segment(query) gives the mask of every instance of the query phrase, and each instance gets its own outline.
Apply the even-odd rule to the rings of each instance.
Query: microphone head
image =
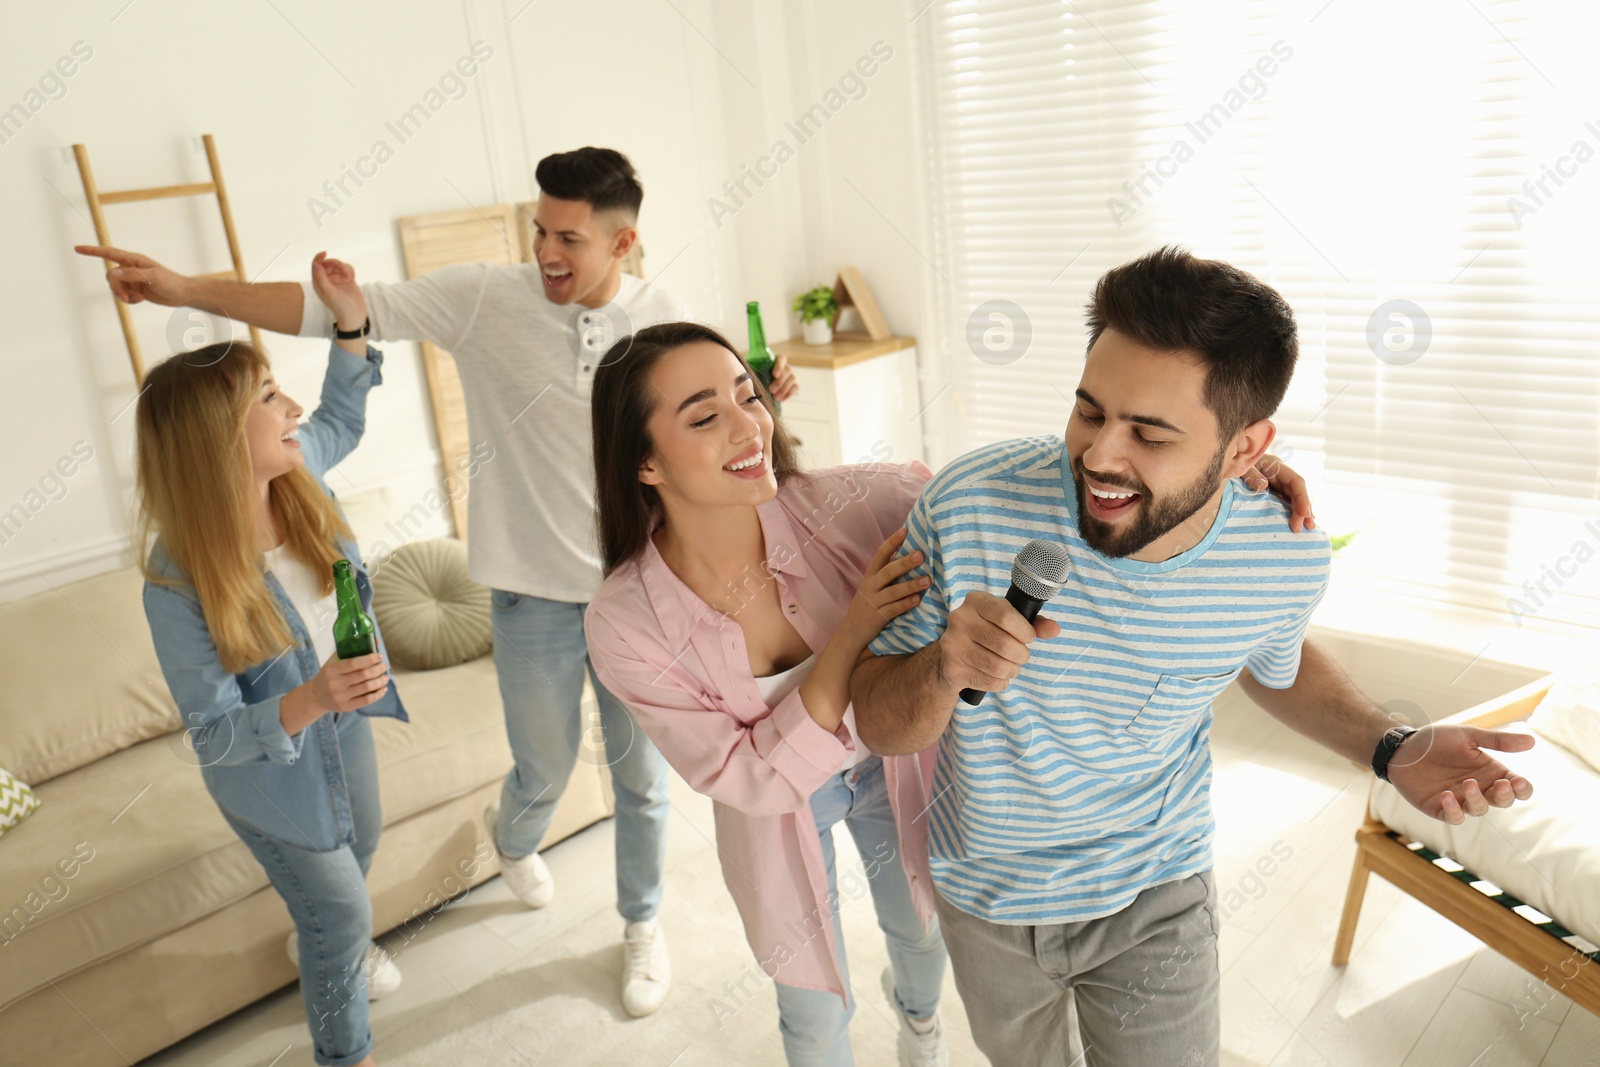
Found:
[[[1047,601],[1055,596],[1066,582],[1070,566],[1067,550],[1059,543],[1045,539],[1036,539],[1029,542],[1018,552],[1012,569],[1011,581],[1018,589],[1037,600]]]

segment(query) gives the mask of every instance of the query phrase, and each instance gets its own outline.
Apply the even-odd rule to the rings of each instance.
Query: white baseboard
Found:
[[[134,564],[136,560],[130,537],[126,534],[118,534],[75,546],[49,555],[34,555],[0,566],[0,603],[16,600],[50,589],[52,585],[61,586]]]

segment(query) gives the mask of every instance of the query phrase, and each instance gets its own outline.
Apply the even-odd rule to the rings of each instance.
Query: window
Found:
[[[1297,377],[1278,415],[1278,451],[1313,482],[1320,526],[1334,535],[1360,531],[1345,551],[1340,584],[1369,594],[1492,613],[1498,625],[1565,629],[1600,626],[1600,253],[1600,76],[1583,50],[1600,25],[1589,5],[1475,1],[1451,4],[1241,2],[1222,6],[1155,0],[937,0],[914,24],[921,48],[938,323],[958,407],[947,455],[1015,435],[1062,432],[1083,360],[1083,304],[1101,272],[1167,242],[1240,265],[1278,288],[1296,309],[1302,339]]]

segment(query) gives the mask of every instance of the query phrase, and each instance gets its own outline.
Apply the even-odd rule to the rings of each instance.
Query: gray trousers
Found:
[[[1082,922],[1033,926],[998,924],[970,915],[939,896],[938,913],[955,979],[978,1047],[998,1067],[1216,1067],[1220,1058],[1220,976],[1216,946],[1216,897],[1210,871],[1145,889],[1130,905],[1113,915]],[[1070,1030],[1075,1006],[1078,1035]]]

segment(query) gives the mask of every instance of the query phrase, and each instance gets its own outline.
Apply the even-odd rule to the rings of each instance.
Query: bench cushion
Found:
[[[1507,754],[1506,763],[1534,784],[1533,798],[1453,826],[1427,816],[1410,805],[1387,783],[1375,782],[1370,807],[1373,816],[1391,828],[1462,864],[1465,868],[1552,917],[1593,944],[1600,945],[1600,856],[1600,821],[1593,815],[1600,803],[1600,776],[1582,758],[1542,736],[1530,752]]]
[[[1560,672],[1528,721],[1530,730],[1559,744],[1580,757],[1596,772],[1600,774],[1600,648],[1596,648],[1594,660]]]

